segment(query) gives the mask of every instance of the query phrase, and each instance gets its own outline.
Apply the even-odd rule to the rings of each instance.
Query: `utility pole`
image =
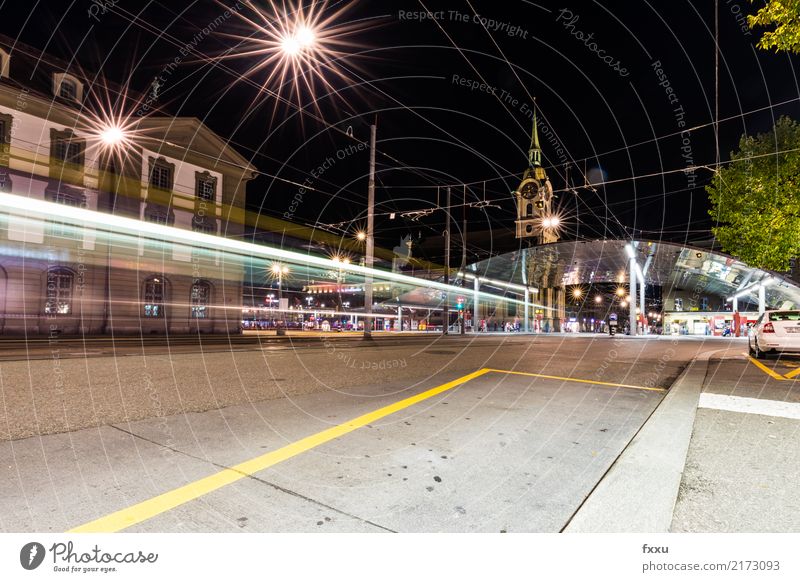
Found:
[[[461,268],[460,270],[462,274],[461,287],[466,287],[466,269],[467,251],[466,247],[467,243],[467,222],[466,215],[467,201],[466,184],[464,187],[464,196],[462,210],[462,255]],[[465,299],[462,306],[460,335],[465,335],[466,319],[465,320],[466,310],[466,299]],[[473,329],[474,327],[474,315],[473,317]]]
[[[376,133],[377,115],[370,129],[370,163],[368,189],[368,212],[366,246],[366,257],[365,266],[370,270],[365,277],[365,299],[364,303],[365,311],[364,334],[363,339],[368,340],[372,340],[372,329],[374,322],[374,318],[366,314],[371,313],[373,301],[373,288],[372,283],[373,279],[371,271],[374,265],[374,214],[375,192],[375,163],[376,141]]]
[[[719,54],[719,0],[715,0],[715,112],[714,127],[716,159],[716,164],[715,168],[718,172],[721,159],[719,141]]]
[[[444,276],[444,281],[445,285],[449,285],[450,253],[450,225],[451,221],[450,216],[451,192],[450,186],[448,186],[446,197],[446,221],[444,234],[445,238],[445,253]],[[445,291],[445,296],[443,314],[443,335],[448,335],[449,329],[449,291]]]

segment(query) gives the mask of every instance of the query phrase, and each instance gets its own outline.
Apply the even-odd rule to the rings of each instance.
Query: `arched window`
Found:
[[[196,281],[191,288],[191,313],[190,317],[193,319],[207,319],[209,316],[209,308],[211,297],[211,285],[205,281]]]
[[[528,217],[532,217],[533,215],[533,206],[531,203],[527,203],[529,204],[526,204],[526,212],[525,216]]]
[[[72,272],[66,269],[60,268],[54,268],[47,271],[45,315],[69,315],[72,311],[72,305],[74,276]]]
[[[166,283],[163,277],[153,276],[145,280],[144,285],[144,317],[149,318],[161,318],[165,316]]]
[[[52,78],[52,90],[53,94],[60,98],[74,102],[81,102],[83,98],[83,83],[76,77],[67,73],[53,73]]]

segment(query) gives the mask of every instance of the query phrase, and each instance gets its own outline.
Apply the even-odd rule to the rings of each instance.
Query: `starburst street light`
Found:
[[[87,85],[86,90],[87,94],[84,105],[80,112],[76,126],[86,138],[88,149],[94,148],[99,155],[122,159],[128,156],[138,141],[146,137],[147,130],[141,124],[150,116],[145,113],[141,95],[130,91],[128,81],[121,87],[113,88],[103,79],[96,79],[93,83]]]
[[[219,59],[247,58],[249,67],[242,76],[250,78],[257,77],[263,91],[273,94],[287,84],[291,87],[291,92],[298,96],[304,88],[314,100],[315,85],[324,87],[327,91],[335,93],[335,89],[327,77],[332,76],[351,82],[343,62],[349,54],[340,50],[350,44],[347,39],[355,30],[366,27],[363,23],[342,23],[342,15],[350,8],[349,3],[334,3],[331,9],[327,0],[305,3],[300,0],[279,2],[256,3],[250,0],[244,0],[247,9],[233,12],[250,30],[249,34],[243,36],[231,35],[239,43]]]

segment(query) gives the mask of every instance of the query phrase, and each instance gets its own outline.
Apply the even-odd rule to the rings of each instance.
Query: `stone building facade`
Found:
[[[251,164],[197,118],[153,116],[129,119],[134,123],[131,139],[116,153],[105,150],[91,125],[86,123],[87,114],[97,103],[89,97],[94,88],[65,62],[0,36],[0,192],[218,236],[240,238],[244,231],[245,188],[255,171]],[[213,248],[197,248],[143,236],[125,238],[59,221],[57,214],[38,223],[22,220],[0,204],[0,335],[20,335],[236,333],[240,332],[243,266],[225,259]]]

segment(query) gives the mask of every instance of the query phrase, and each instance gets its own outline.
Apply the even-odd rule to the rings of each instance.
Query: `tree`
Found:
[[[718,223],[713,232],[722,249],[752,266],[781,272],[788,271],[790,259],[800,256],[800,149],[800,125],[788,117],[780,117],[771,132],[754,136],[743,135],[740,140],[739,151],[731,153],[731,163],[726,167],[720,168],[706,189],[710,197],[711,207],[710,214]]]
[[[768,0],[763,8],[758,10],[756,14],[748,16],[748,23],[751,28],[758,26],[775,26],[774,30],[765,32],[757,44],[760,49],[775,49],[776,52],[781,51],[800,53],[800,0]]]

